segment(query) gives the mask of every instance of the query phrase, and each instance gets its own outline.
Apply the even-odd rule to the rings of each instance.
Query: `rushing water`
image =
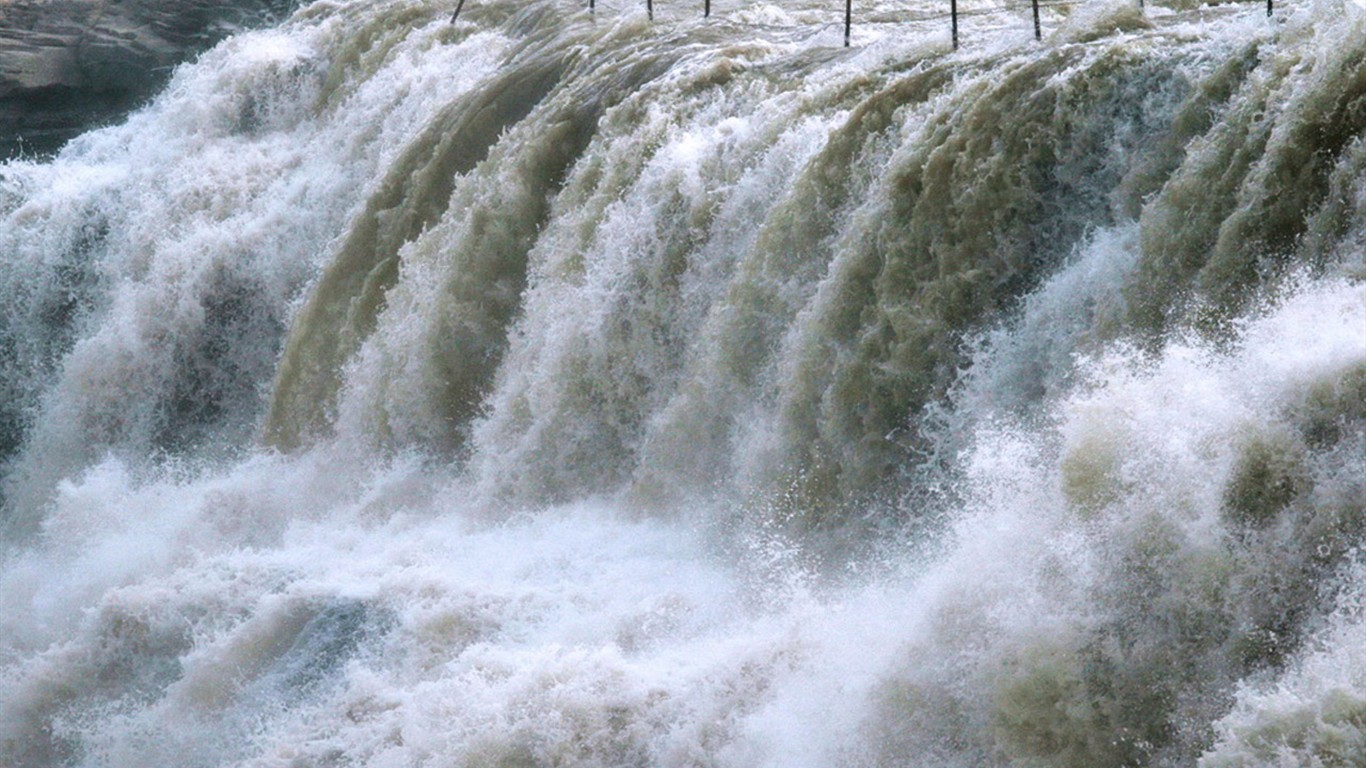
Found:
[[[417,0],[318,0],[275,29],[239,34],[177,71],[166,92],[124,124],[80,136],[52,161],[0,164],[0,457],[0,766],[162,766],[1364,766],[1366,758],[1366,13],[1336,0],[1279,7],[1135,8],[1124,1],[1045,9],[1042,44],[1019,8],[969,3],[957,53],[938,4],[861,8],[849,50],[834,7],[799,3],[701,9],[600,3],[595,16],[564,0],[470,0],[454,24],[449,4]]]

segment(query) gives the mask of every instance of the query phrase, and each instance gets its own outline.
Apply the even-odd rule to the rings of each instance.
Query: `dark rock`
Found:
[[[0,0],[0,159],[54,153],[69,139],[84,131],[114,121],[146,102],[165,84],[175,66],[191,58],[236,31],[275,22],[299,4],[299,0]]]

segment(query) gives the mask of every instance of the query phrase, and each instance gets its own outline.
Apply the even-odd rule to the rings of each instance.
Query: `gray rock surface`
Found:
[[[88,129],[112,122],[144,103],[165,84],[175,66],[201,52],[235,31],[268,23],[287,14],[300,0],[0,0],[0,158],[56,152],[68,139]]]

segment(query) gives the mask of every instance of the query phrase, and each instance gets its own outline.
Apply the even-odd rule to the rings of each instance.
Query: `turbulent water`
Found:
[[[177,71],[165,92],[123,124],[80,136],[51,161],[0,164],[0,766],[43,766],[1202,766],[1366,766],[1366,11],[1338,0],[1260,6],[1046,5],[1038,43],[1026,7],[968,2],[956,52],[939,2],[856,8],[853,45],[844,49],[840,9],[825,3],[690,7],[599,2],[595,15],[567,0],[469,0],[453,24],[450,3],[425,0],[316,0],[277,28],[236,35]]]

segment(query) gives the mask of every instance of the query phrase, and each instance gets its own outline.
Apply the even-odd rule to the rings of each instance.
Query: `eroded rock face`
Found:
[[[167,81],[175,65],[196,55],[236,30],[271,22],[289,12],[300,0],[0,0],[0,159],[53,152],[75,135],[116,119],[146,101]]]

